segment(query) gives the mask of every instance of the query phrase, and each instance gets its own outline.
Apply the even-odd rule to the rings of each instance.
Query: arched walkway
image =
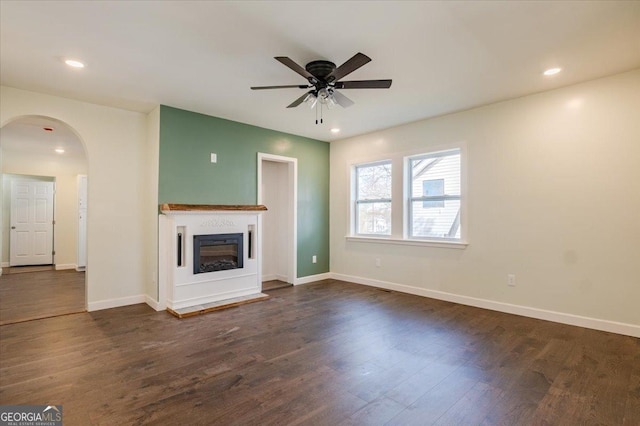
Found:
[[[0,279],[0,324],[9,323],[85,311],[87,306],[84,268],[86,256],[86,230],[87,202],[85,185],[88,168],[87,156],[83,141],[75,130],[64,122],[47,116],[29,115],[10,119],[0,130],[0,150],[2,161],[2,183],[0,187],[2,203],[3,219],[0,228],[3,275]],[[22,246],[16,246],[16,217],[23,216],[18,227],[25,226],[24,217],[35,217],[35,202],[33,206],[21,199],[19,205],[12,195],[12,187],[19,184],[22,188],[51,186],[54,190],[52,211],[53,219],[50,230],[38,228],[38,247],[33,250],[42,252],[42,247],[52,247],[50,258],[29,257],[32,233],[22,230]],[[18,252],[28,255],[16,261]],[[41,219],[37,226],[43,225]]]

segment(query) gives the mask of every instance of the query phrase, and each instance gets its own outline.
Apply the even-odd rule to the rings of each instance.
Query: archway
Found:
[[[86,224],[87,204],[85,181],[88,174],[88,162],[83,142],[73,128],[60,120],[50,117],[32,115],[15,118],[0,128],[0,151],[2,162],[0,191],[2,204],[3,220],[0,226],[2,244],[0,249],[3,271],[0,284],[2,311],[1,324],[87,311],[86,282],[84,271],[86,255],[86,237],[82,243],[82,235],[86,235],[86,228],[80,226]],[[17,200],[16,192],[27,194],[30,189],[43,193],[48,185],[53,185],[53,219],[50,230],[51,235],[40,226],[49,220],[45,213],[47,201],[35,196],[31,205],[26,196]],[[51,246],[50,257],[29,256],[32,251],[39,255],[48,251]],[[28,221],[37,216],[36,225],[29,229]]]

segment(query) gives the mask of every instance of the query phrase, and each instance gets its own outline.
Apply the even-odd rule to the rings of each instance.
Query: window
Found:
[[[354,205],[355,213],[354,215],[355,219],[354,228],[356,234],[383,235],[391,235],[391,194],[392,170],[391,161],[379,162],[355,166],[355,201]]]
[[[410,192],[408,203],[408,238],[460,240],[461,236],[461,156],[460,149],[446,151],[421,155],[408,158],[408,181]]]
[[[357,242],[373,242],[377,244],[387,244],[440,247],[451,249],[463,249],[467,247],[466,210],[464,205],[465,195],[463,157],[465,150],[464,145],[460,144],[404,157],[403,153],[396,153],[387,159],[354,165],[351,170],[351,202],[350,233],[346,236],[347,240]],[[399,199],[392,202],[392,182],[398,194],[402,188],[404,199],[401,203]]]

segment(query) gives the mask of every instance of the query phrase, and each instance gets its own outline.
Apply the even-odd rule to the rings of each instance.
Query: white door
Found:
[[[47,182],[12,180],[11,185],[10,247],[10,266],[53,264],[53,216],[54,208],[53,204],[54,188],[54,182]]]

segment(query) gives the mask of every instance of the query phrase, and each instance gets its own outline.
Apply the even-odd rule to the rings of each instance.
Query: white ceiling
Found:
[[[0,1],[0,76],[4,85],[144,112],[163,104],[322,140],[335,140],[425,118],[563,86],[640,67],[640,1],[469,2],[410,2],[356,1],[352,2],[272,1],[22,1]],[[356,104],[348,109],[337,108],[325,113],[325,125],[315,125],[315,113],[303,105],[294,109],[284,108],[303,93],[300,89],[250,91],[252,85],[306,84],[304,79],[272,58],[287,55],[302,66],[315,59],[328,59],[340,65],[358,51],[374,60],[344,79],[394,79],[390,90],[343,90]],[[61,60],[72,56],[87,63],[84,70],[69,69]],[[551,78],[540,76],[544,68],[561,65],[563,72]],[[329,133],[331,126],[343,129],[339,135]]]
[[[78,137],[65,123],[45,117],[32,116],[21,118],[11,122],[0,129],[0,145],[3,152],[7,151],[32,155],[49,156],[58,159],[85,159],[84,147]],[[55,152],[56,147],[66,150],[62,155]],[[51,132],[43,130],[45,127],[52,128]]]

